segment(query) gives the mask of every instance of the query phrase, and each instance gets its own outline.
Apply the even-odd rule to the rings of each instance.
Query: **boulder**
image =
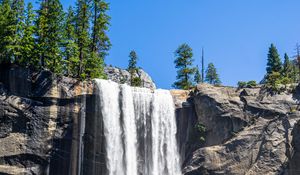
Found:
[[[111,67],[105,67],[105,72],[107,76],[108,79],[118,83],[121,84],[128,84],[130,85],[131,76],[130,73],[126,70],[115,67]],[[156,89],[156,87],[150,76],[142,69],[138,69],[138,70],[135,75],[135,77],[140,77],[140,78],[142,81],[142,87],[153,89]]]

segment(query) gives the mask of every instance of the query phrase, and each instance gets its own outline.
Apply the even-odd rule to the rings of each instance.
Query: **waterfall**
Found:
[[[176,134],[177,130],[176,126],[174,105],[172,97],[169,91],[165,90],[155,90],[154,92],[149,89],[143,88],[136,88],[125,85],[120,85],[111,81],[103,80],[95,80],[98,91],[100,102],[96,105],[100,107],[101,115],[103,119],[104,127],[104,133],[106,141],[106,163],[108,175],[181,175],[179,155],[177,149]]]

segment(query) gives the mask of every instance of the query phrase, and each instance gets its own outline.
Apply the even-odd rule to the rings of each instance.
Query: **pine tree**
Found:
[[[292,64],[292,71],[291,76],[292,82],[297,83],[299,82],[299,68],[297,64]]]
[[[191,80],[191,78],[195,72],[196,70],[192,66],[194,60],[193,59],[193,54],[192,49],[189,45],[185,44],[181,44],[175,52],[175,58],[176,56],[174,63],[175,63],[175,67],[178,69],[177,74],[177,81],[172,85],[176,88],[182,89],[186,89],[186,90],[191,88],[193,84]]]
[[[0,16],[1,20],[0,25],[0,58],[0,62],[12,63],[13,62],[17,61],[18,57],[21,55],[20,50],[21,45],[20,43],[22,35],[23,30],[24,18],[24,1],[22,0],[3,0],[2,3],[0,11]]]
[[[130,58],[127,70],[130,72],[134,71],[134,73],[137,69],[136,65],[137,63],[138,58],[136,52],[133,50],[132,50],[129,55],[129,59]]]
[[[108,53],[107,53],[111,46],[111,44],[106,32],[107,32],[110,18],[106,13],[109,8],[109,7],[108,3],[107,3],[102,0],[93,0],[93,3],[91,4],[93,11],[92,17],[93,19],[92,35],[90,49],[91,54],[89,58],[87,59],[87,63],[85,67],[86,71],[85,70],[86,74],[89,78],[106,78],[105,74],[104,73],[104,60]]]
[[[209,84],[217,85],[221,84],[221,82],[219,78],[219,74],[218,76],[217,71],[213,63],[209,63],[208,66],[207,70],[206,71],[206,82],[211,83]]]
[[[278,51],[274,44],[271,44],[271,45],[269,49],[267,65],[267,75],[271,74],[273,72],[281,72],[282,70],[282,65],[281,60],[279,56]]]
[[[138,72],[137,63],[138,57],[135,51],[134,50],[130,52],[129,57],[129,62],[127,70],[129,71],[131,79],[131,86],[136,86],[138,87],[142,85],[142,81],[141,78],[136,76],[137,72]]]
[[[88,63],[87,59],[88,60],[90,52],[90,42],[89,31],[90,25],[89,19],[91,14],[90,13],[90,7],[91,5],[89,0],[77,0],[77,5],[76,24],[76,29],[77,41],[79,53],[79,64],[78,75],[83,79],[87,77],[87,72],[85,72],[86,66]],[[94,54],[91,56],[96,57]]]
[[[285,53],[284,57],[284,61],[283,65],[282,74],[284,77],[291,78],[292,70],[293,72],[292,64],[290,60],[288,55]]]
[[[64,15],[62,6],[59,0],[42,0],[40,9],[38,12],[38,19],[37,23],[38,29],[37,36],[38,34],[39,54],[41,58],[41,62],[42,66],[47,68],[53,72],[58,73],[62,73],[62,55],[61,48],[62,44],[63,28],[63,23]]]
[[[93,24],[92,39],[91,50],[98,53],[100,57],[104,59],[108,54],[108,52],[111,46],[111,43],[109,37],[107,36],[107,32],[109,28],[110,22],[109,24],[110,18],[111,17],[107,15],[107,11],[109,10],[109,4],[107,3],[103,0],[93,0],[93,11],[94,9],[93,18]]]
[[[66,74],[72,77],[79,77],[77,69],[78,70],[79,68],[79,54],[78,47],[76,39],[76,33],[75,29],[76,25],[76,21],[75,14],[72,7],[69,7],[65,23],[65,32],[64,36],[65,42],[65,52],[66,70]]]
[[[33,11],[33,7],[32,3],[28,3],[26,10],[25,24],[24,29],[24,34],[22,38],[21,45],[21,58],[18,63],[24,66],[30,66],[31,68],[35,68],[37,69],[39,65],[39,60],[36,54],[35,55],[36,47],[34,35],[35,29],[34,21],[35,19],[35,15]]]
[[[48,44],[47,42],[49,26],[48,21],[48,17],[49,1],[47,0],[41,0],[40,4],[40,8],[37,12],[38,17],[36,23],[36,30],[37,42],[38,44],[36,50],[37,48],[37,56],[40,57],[40,66],[43,68],[45,68],[45,59],[48,48]]]
[[[86,78],[87,76],[88,75],[84,72],[87,62],[87,60],[89,56],[89,46],[90,42],[89,33],[89,26],[90,10],[90,5],[88,0],[78,0],[77,5],[77,26],[76,24],[78,42],[79,52],[80,66],[79,64],[78,75],[82,78]]]
[[[194,78],[194,82],[197,84],[201,83],[202,81],[202,77],[200,73],[200,71],[198,65],[197,65],[195,74]]]
[[[13,35],[11,39],[11,41],[12,45],[9,46],[12,51],[13,61],[17,63],[18,63],[21,56],[21,47],[22,47],[21,43],[23,35],[25,23],[24,22],[25,17],[24,4],[24,0],[13,0],[12,3],[12,23],[11,28],[13,31]]]
[[[12,15],[12,11],[11,7],[10,0],[3,0],[0,7],[0,63],[11,63],[11,56],[12,54],[10,49],[9,48],[10,45],[12,45],[10,37],[11,39],[13,35],[14,34],[12,29],[11,31]]]

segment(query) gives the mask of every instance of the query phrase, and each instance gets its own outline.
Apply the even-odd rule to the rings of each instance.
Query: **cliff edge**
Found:
[[[299,87],[292,93],[287,92],[271,96],[260,88],[253,88],[239,89],[228,87],[216,87],[206,84],[202,84],[197,86],[195,93],[189,99],[193,104],[193,109],[198,121],[192,124],[200,123],[205,126],[205,141],[190,153],[185,156],[183,162],[183,173],[186,175],[205,175],[216,174],[233,175],[284,174],[295,175],[300,173],[299,150],[299,139],[300,135],[299,125],[300,121],[299,102]],[[196,137],[191,141],[195,143],[200,139]],[[178,123],[180,129],[182,126],[183,123]],[[183,143],[180,139],[178,143]]]

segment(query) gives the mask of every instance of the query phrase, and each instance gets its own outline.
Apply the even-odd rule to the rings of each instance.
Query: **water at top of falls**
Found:
[[[104,128],[104,133],[106,141],[106,160],[108,175],[181,175],[179,155],[177,147],[176,134],[177,130],[176,125],[174,104],[170,92],[166,90],[153,90],[142,88],[131,87],[127,85],[120,85],[111,81],[95,80],[100,101],[99,107],[103,118]]]

